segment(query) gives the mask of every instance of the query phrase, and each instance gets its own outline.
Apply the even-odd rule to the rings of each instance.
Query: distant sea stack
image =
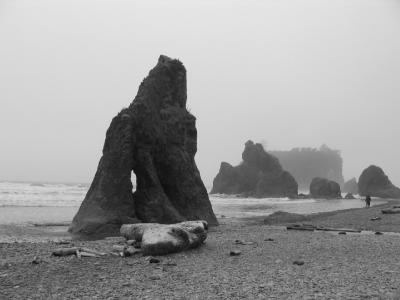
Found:
[[[298,190],[298,186],[296,181],[291,174],[283,169],[276,157],[266,152],[260,143],[246,142],[244,151],[241,156],[243,160],[241,164],[235,167],[225,162],[221,162],[220,170],[213,182],[213,187],[211,193],[238,194],[251,197],[297,197]]]
[[[335,181],[341,186],[343,185],[344,181],[342,169],[343,169],[343,162],[340,151],[331,149],[325,145],[322,145],[319,149],[313,148],[295,148],[289,151],[270,151],[270,153],[278,158],[283,168],[292,174],[298,183],[299,185],[299,189],[304,191],[308,190],[312,179],[316,177],[326,178]]]
[[[312,181],[309,188],[310,190],[310,194],[312,198],[333,199],[342,199],[340,186],[337,182],[323,178],[317,177],[312,180]]]
[[[356,178],[352,178],[344,183],[342,191],[345,193],[358,194],[358,184]]]
[[[95,177],[85,198],[69,229],[71,233],[87,235],[96,234],[102,235],[119,234],[120,224],[141,222],[174,223],[189,220],[205,220],[211,225],[216,225],[217,221],[212,209],[207,192],[195,163],[194,157],[197,150],[197,133],[195,123],[197,119],[186,110],[186,70],[181,62],[161,55],[157,64],[143,81],[133,102],[114,117],[107,131],[103,152]],[[132,193],[131,171],[136,175],[136,191]]]
[[[363,171],[360,176],[358,184],[359,193],[362,197],[367,195],[384,198],[400,198],[400,189],[391,183],[388,177],[380,167],[373,165],[371,165]]]

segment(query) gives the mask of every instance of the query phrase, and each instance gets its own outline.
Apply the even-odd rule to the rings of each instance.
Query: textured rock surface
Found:
[[[205,240],[207,236],[207,222],[203,221],[190,221],[169,225],[153,223],[129,224],[122,225],[120,232],[122,236],[129,240],[135,240],[141,243],[141,249],[144,255],[161,255],[183,251],[187,249],[199,247]]]
[[[310,185],[310,194],[311,194],[313,198],[338,199],[341,198],[341,192],[339,184],[336,182],[323,178],[315,177],[312,181]]]
[[[267,153],[261,144],[255,144],[251,141],[246,142],[244,151],[242,155],[243,162],[238,166],[234,167],[225,162],[221,162],[220,170],[213,182],[213,187],[211,193],[240,194],[247,196],[260,197],[279,197],[284,196],[293,197],[297,197],[298,189],[297,183],[291,174],[283,170],[277,158]]]
[[[344,183],[342,191],[345,193],[358,194],[358,184],[356,178],[352,178]]]
[[[384,198],[400,198],[400,189],[392,184],[388,177],[381,168],[377,166],[371,165],[363,171],[360,176],[358,185],[359,189],[359,194],[363,196],[367,195]]]
[[[172,223],[190,220],[204,219],[211,225],[217,224],[207,193],[194,160],[197,149],[197,133],[195,125],[196,118],[186,110],[186,70],[181,62],[161,55],[158,63],[140,85],[137,95],[129,107],[124,109],[113,119],[107,132],[103,151],[94,180],[70,228],[70,232],[77,234],[114,234],[119,232],[121,224],[143,222]],[[135,173],[137,180],[136,191],[132,194],[131,171]]]

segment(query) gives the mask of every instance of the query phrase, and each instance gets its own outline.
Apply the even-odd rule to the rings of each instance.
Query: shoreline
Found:
[[[324,232],[287,231],[283,226],[265,225],[262,217],[247,219],[219,218],[220,226],[210,227],[206,243],[199,248],[159,257],[161,263],[153,264],[141,255],[125,258],[110,256],[96,258],[52,257],[50,252],[59,247],[85,247],[102,251],[119,243],[120,238],[89,241],[69,240],[64,244],[66,237],[63,227],[38,227],[20,228],[20,236],[25,234],[30,239],[0,243],[0,294],[7,299],[90,298],[104,299],[123,298],[146,299],[352,299],[396,299],[400,294],[400,270],[398,266],[397,253],[400,246],[400,236],[387,234],[381,235],[357,234],[341,235]],[[378,214],[381,209],[399,203],[399,200],[391,200],[386,203],[366,209],[358,208],[313,214],[307,223],[337,225],[349,227],[366,224],[369,216]],[[370,221],[374,230],[385,231],[385,226],[392,231],[400,231],[387,226],[400,227],[400,215],[385,215],[380,224]],[[49,239],[36,242],[48,229],[52,229]],[[241,250],[241,255],[232,257],[228,254],[234,249]],[[237,245],[236,240],[251,242]],[[31,263],[36,257],[41,261],[37,264]],[[0,226],[0,236],[4,227]],[[295,265],[296,261],[303,265]]]
[[[263,221],[272,214],[267,215],[246,217],[218,217],[219,222],[226,225],[238,224],[245,225],[260,225],[264,226],[287,225],[295,223],[305,223],[317,226],[321,226],[337,228],[347,227],[361,230],[391,232],[400,232],[400,218],[395,215],[382,215],[381,210],[400,203],[400,199],[387,199],[387,203],[378,204],[367,208],[353,208],[307,214],[297,214],[305,217],[304,221],[285,221],[273,220],[267,224]],[[0,243],[48,242],[68,239],[71,240],[75,239],[67,232],[69,222],[60,222],[34,223],[30,222],[25,224],[0,224]],[[381,220],[371,221],[370,219],[377,216],[384,216]]]

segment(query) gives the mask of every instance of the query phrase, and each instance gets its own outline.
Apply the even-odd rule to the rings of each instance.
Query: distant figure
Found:
[[[371,207],[370,206],[371,200],[371,198],[368,194],[365,199],[366,207],[367,208]]]

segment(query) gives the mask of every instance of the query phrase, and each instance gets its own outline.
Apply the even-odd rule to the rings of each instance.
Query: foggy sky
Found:
[[[113,116],[135,97],[139,84],[155,64],[160,53],[180,59],[187,68],[188,88],[188,107],[197,118],[198,138],[197,163],[204,181],[210,186],[222,160],[235,164],[240,161],[245,142],[249,139],[263,143],[267,150],[287,150],[293,147],[318,147],[324,143],[343,152],[345,178],[358,177],[363,169],[372,164],[380,165],[395,184],[400,185],[399,135],[400,121],[400,2],[396,0],[290,0],[136,1],[8,1],[0,0],[0,180],[91,182],[100,158],[106,131]]]

